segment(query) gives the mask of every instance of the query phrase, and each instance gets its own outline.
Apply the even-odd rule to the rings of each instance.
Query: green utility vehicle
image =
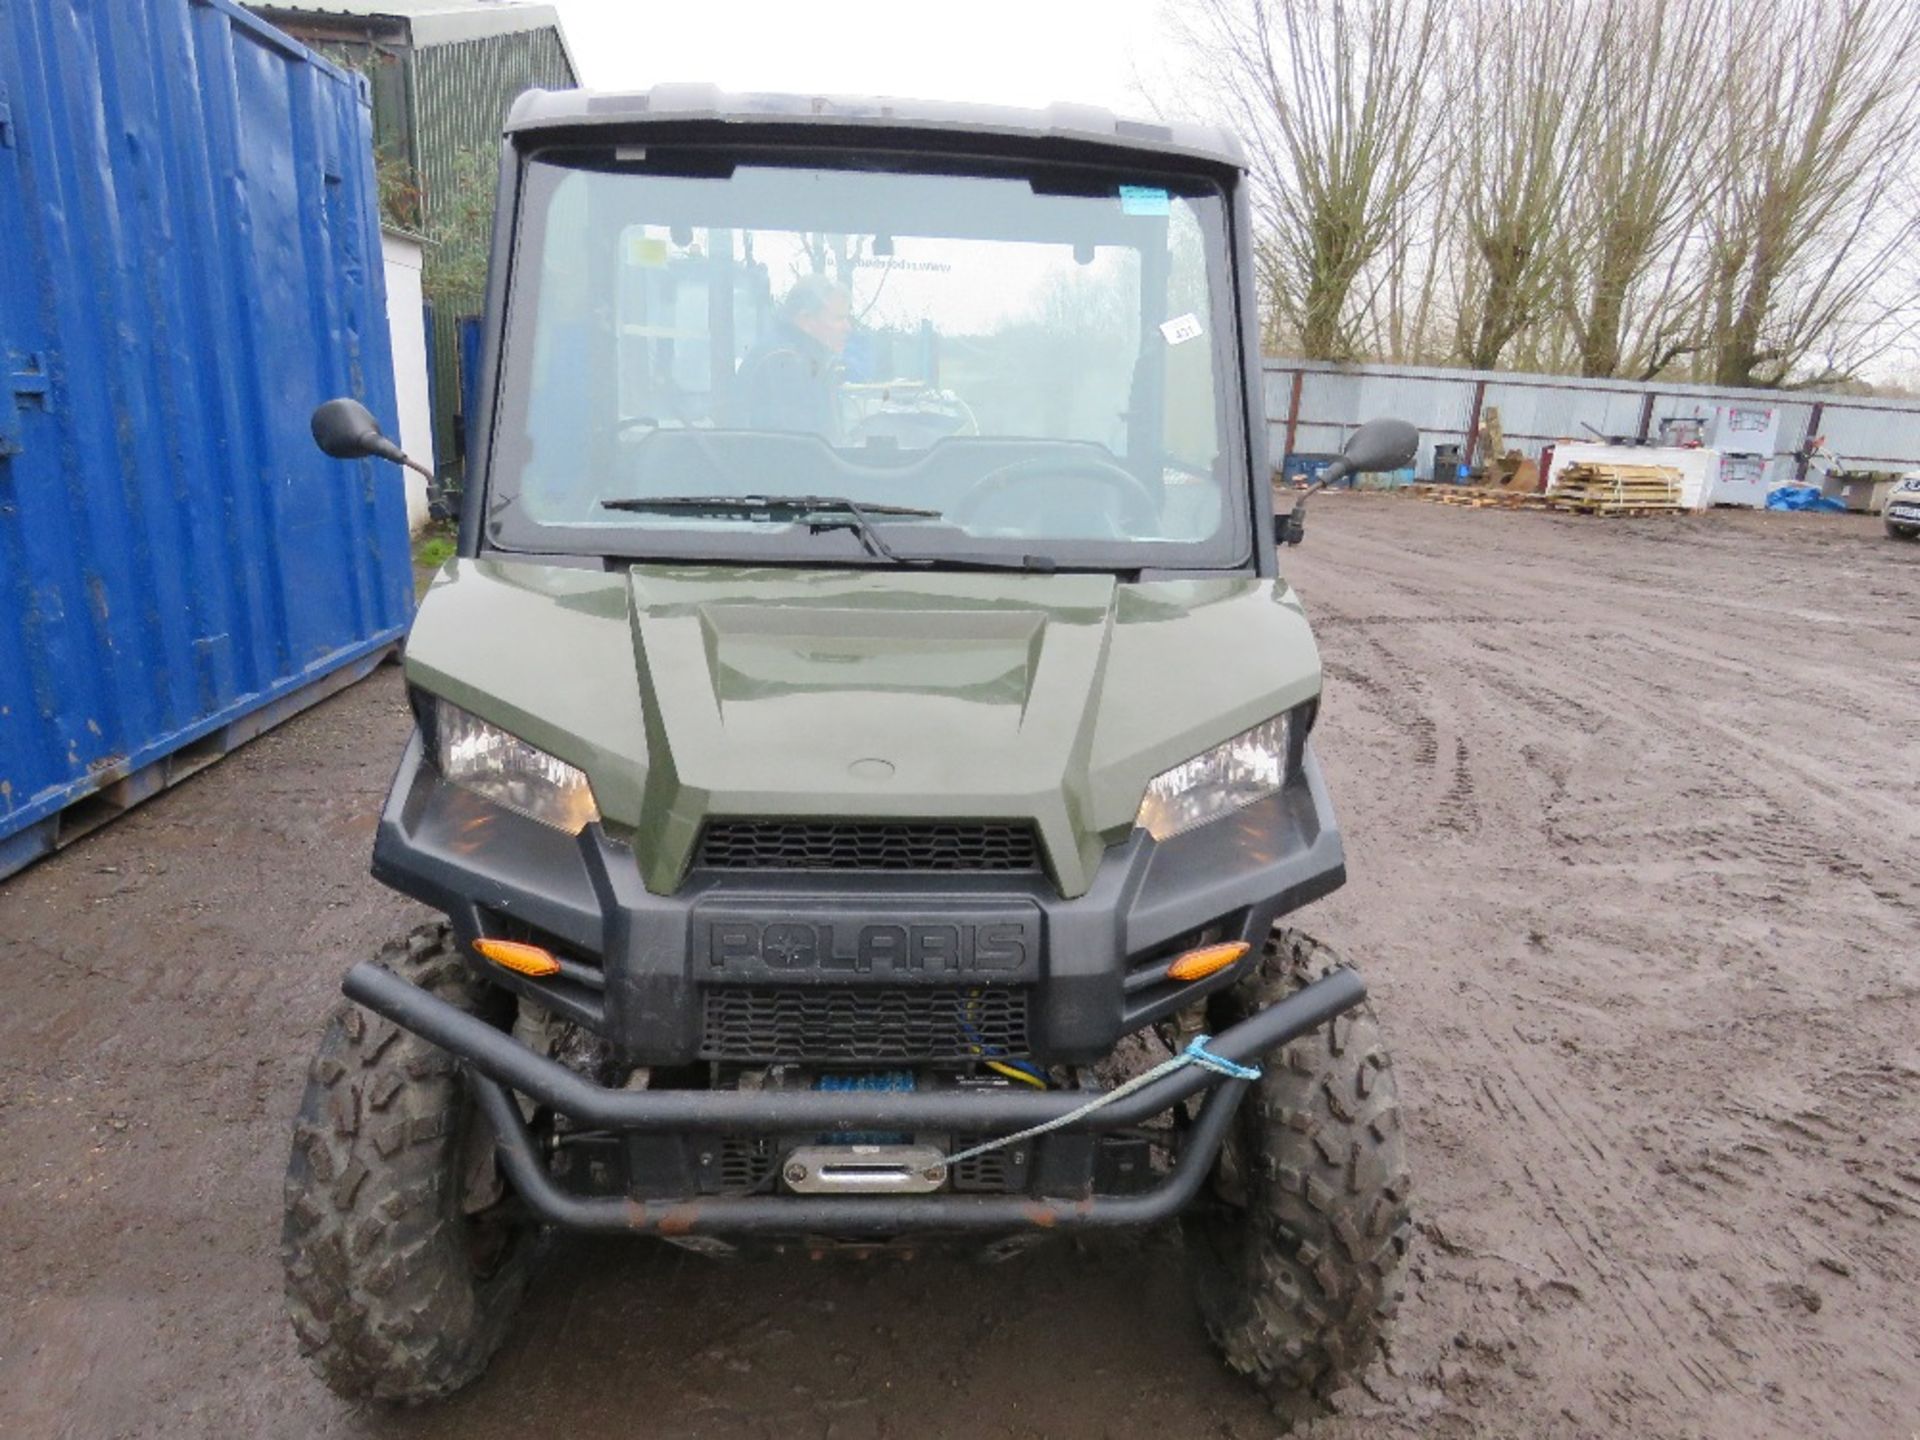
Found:
[[[289,1164],[283,1246],[290,1313],[304,1351],[342,1394],[417,1402],[473,1380],[500,1341],[552,1231],[625,1232],[719,1255],[750,1248],[901,1250],[947,1240],[997,1256],[1049,1235],[1183,1219],[1204,1322],[1229,1359],[1284,1405],[1310,1404],[1366,1365],[1399,1297],[1411,1219],[1394,1074],[1359,977],[1286,919],[1344,882],[1343,848],[1311,741],[1322,671],[1302,605],[1277,573],[1243,160],[1230,136],[1062,106],[1043,111],[750,96],[675,86],[635,96],[531,92],[507,122],[477,416],[457,549],[422,601],[405,656],[417,724],[376,832],[374,876],[446,916],[352,969],[311,1069]],[[405,459],[347,399],[315,412],[315,439],[332,456]],[[1356,431],[1341,466],[1388,470],[1411,460],[1412,427],[1384,420]]]

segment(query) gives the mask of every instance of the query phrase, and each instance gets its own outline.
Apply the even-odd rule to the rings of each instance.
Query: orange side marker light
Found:
[[[536,978],[554,975],[560,971],[560,963],[551,953],[535,945],[498,939],[482,938],[473,942],[476,951],[497,965],[520,974]]]
[[[1184,982],[1198,980],[1231,966],[1249,952],[1250,943],[1242,941],[1205,946],[1186,952],[1175,959],[1169,966],[1166,973],[1168,979]]]

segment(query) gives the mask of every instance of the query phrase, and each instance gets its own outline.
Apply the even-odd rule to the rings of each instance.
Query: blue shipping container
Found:
[[[357,394],[397,434],[366,86],[225,0],[0,0],[0,876],[6,875],[369,669],[399,640],[412,611],[411,570],[401,480],[387,463],[343,464],[320,457],[307,434],[312,406],[333,394]]]

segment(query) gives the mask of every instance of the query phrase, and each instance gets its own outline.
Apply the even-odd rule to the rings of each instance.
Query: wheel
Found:
[[[1284,1418],[1297,1419],[1323,1411],[1326,1396],[1360,1374],[1370,1362],[1400,1301],[1411,1229],[1410,1188],[1394,1076],[1371,1006],[1365,1003],[1266,1058],[1263,1078],[1249,1089],[1211,1177],[1211,1193],[1188,1213],[1184,1225],[1199,1308],[1208,1332],[1232,1367],[1254,1378]],[[1335,952],[1297,930],[1275,929],[1253,976],[1214,1000],[1209,1020],[1217,1030],[1294,992],[1342,964]]]
[[[517,1216],[493,1164],[493,1138],[447,1053],[350,1002],[333,1014],[312,1064],[296,1124],[286,1183],[282,1248],[288,1312],[300,1346],[329,1387],[348,1398],[416,1402],[447,1394],[476,1378],[500,1342],[528,1282],[537,1229]],[[383,948],[379,963],[444,1000],[478,1015],[500,996],[477,981],[442,922],[422,927]]]

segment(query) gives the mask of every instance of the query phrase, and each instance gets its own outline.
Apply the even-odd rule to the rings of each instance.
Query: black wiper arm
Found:
[[[882,539],[873,523],[873,518],[941,518],[942,511],[882,504],[867,504],[836,496],[683,496],[602,500],[602,508],[626,511],[689,512],[717,517],[804,520],[812,534],[832,529],[851,529],[869,554],[897,565],[909,564]],[[843,518],[825,518],[824,512],[839,512]]]
[[[1004,559],[993,556],[908,557],[899,555],[880,537],[872,519],[940,519],[944,513],[938,510],[866,502],[830,496],[705,495],[602,499],[600,507],[623,512],[685,513],[716,518],[764,518],[788,521],[804,520],[813,533],[831,529],[853,530],[867,553],[896,565],[965,569],[1001,569],[1051,574],[1058,566],[1044,554]],[[843,518],[830,517],[837,510]]]
[[[601,508],[632,512],[687,512],[712,514],[717,517],[749,517],[763,514],[783,518],[823,510],[843,510],[867,516],[914,518],[940,518],[942,511],[930,509],[851,501],[844,497],[819,496],[717,495],[634,497],[601,500]]]

